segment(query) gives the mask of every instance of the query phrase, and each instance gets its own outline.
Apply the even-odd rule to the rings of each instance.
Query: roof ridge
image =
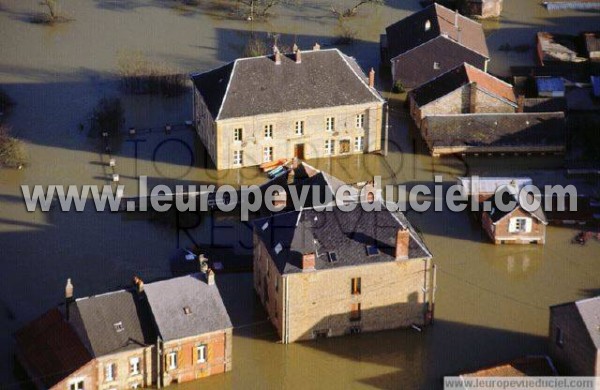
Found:
[[[377,92],[376,92],[375,88],[368,85],[360,75],[358,75],[354,68],[351,66],[346,57],[352,58],[356,63],[359,67],[361,67],[360,66],[354,57],[347,56],[347,55],[341,52],[338,48],[334,48],[333,50],[335,50],[342,59],[347,66],[355,75],[361,82],[374,96],[375,97],[382,102],[385,102],[385,99]],[[361,70],[362,72],[362,67]]]
[[[237,59],[233,61],[232,71],[231,69],[231,71],[226,89],[224,93],[223,98],[221,101],[217,115],[214,119],[215,123],[219,119],[227,97],[232,80],[234,76],[236,67],[239,60],[240,59]]]

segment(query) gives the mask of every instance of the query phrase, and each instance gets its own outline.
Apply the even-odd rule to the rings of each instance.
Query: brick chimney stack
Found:
[[[315,270],[315,264],[316,256],[314,252],[310,252],[312,253],[306,253],[302,255],[302,262],[301,267],[303,271]]]
[[[296,64],[301,64],[302,60],[301,59],[301,50],[299,49],[298,48],[295,52],[295,60]]]
[[[65,302],[66,310],[65,308],[66,316],[66,320],[69,321],[70,317],[70,306],[74,300],[73,294],[74,290],[74,287],[72,283],[70,278],[68,278],[67,281],[65,288]]]
[[[318,51],[320,50],[320,46],[319,43],[315,43],[313,47],[313,51]]]
[[[295,42],[292,48],[292,52],[295,53],[299,50],[299,48],[297,44]]]
[[[517,108],[516,112],[519,113],[523,113],[524,111],[525,100],[525,96],[523,95],[518,95],[517,98]]]
[[[281,64],[281,54],[277,46],[273,46],[273,52],[276,66]]]
[[[470,87],[469,100],[469,113],[476,113],[477,109],[477,91],[478,87],[476,82],[473,82]]]
[[[137,276],[134,276],[133,280],[135,287],[136,285],[137,291],[138,293],[142,293],[144,290],[144,283],[142,279]]]
[[[396,238],[395,259],[408,259],[408,254],[409,249],[410,235],[408,229],[404,228],[401,228],[397,230]]]
[[[375,82],[375,73],[374,68],[370,68],[372,69],[369,72],[369,87],[374,88]]]
[[[207,278],[207,284],[210,285],[214,285],[215,283],[215,274],[213,270],[209,268],[206,274]]]
[[[454,24],[457,29],[458,27],[459,13],[457,9],[455,12],[455,19]]]

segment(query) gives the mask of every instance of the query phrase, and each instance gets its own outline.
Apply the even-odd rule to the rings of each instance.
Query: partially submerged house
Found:
[[[600,0],[544,0],[543,3],[549,11],[560,10],[569,10],[567,9],[576,10],[595,10],[600,9]]]
[[[438,4],[434,3],[420,11],[387,27],[385,36],[382,36],[382,63],[390,61],[393,81],[406,89],[412,89],[466,62],[486,72],[490,56],[481,24]]]
[[[160,282],[145,284],[136,277],[136,287],[78,299],[73,299],[70,279],[66,291],[66,304],[51,310],[22,328],[15,334],[18,360],[37,388],[79,390],[91,389],[138,388],[185,382],[231,369],[231,324],[210,270],[207,274],[195,274]]]
[[[502,11],[503,4],[503,0],[460,0],[461,5],[461,9],[463,14],[480,18],[484,19],[489,18],[497,18],[501,15]]]
[[[529,210],[521,204],[521,200],[514,190],[513,192],[507,190],[496,195],[500,197],[501,203],[497,201],[496,196],[488,200],[491,204],[490,211],[483,211],[482,216],[482,224],[483,228],[490,238],[496,244],[545,244],[546,225],[548,224],[545,214],[541,207],[534,210]]]
[[[577,50],[574,36],[549,33],[550,32],[538,32],[536,36],[537,44],[537,53],[539,64],[542,66],[548,65],[554,63],[578,63],[585,62],[586,58],[580,56]]]
[[[437,115],[473,113],[515,113],[518,109],[517,98],[511,85],[467,63],[463,63],[457,67],[420,86],[409,93],[410,114],[419,128],[423,120],[426,116]]]
[[[525,154],[538,153],[565,153],[567,128],[564,113],[560,112],[553,113],[513,113],[438,115],[426,117],[423,122],[420,131],[432,155],[437,157],[448,154],[486,154],[521,153]]]
[[[550,307],[549,343],[550,353],[561,375],[578,376],[600,376],[600,297],[595,297],[567,303]]]
[[[435,284],[435,267],[432,262],[432,255],[402,213],[388,211],[385,207],[380,211],[366,211],[359,203],[352,211],[344,212],[335,206],[331,212],[312,208],[280,214],[254,222],[254,287],[283,343],[356,333],[430,324],[432,320]]]
[[[459,177],[457,180],[457,184],[461,187],[464,194],[469,197],[476,196],[479,203],[492,198],[496,192],[509,186],[511,186],[519,192],[523,187],[534,184],[533,183],[532,179],[527,177],[479,177],[474,176],[470,177]]]
[[[321,50],[316,44],[314,50],[304,51],[298,49],[292,54],[281,53],[275,46],[273,55],[250,58],[241,58],[214,70],[192,75],[194,87],[194,122],[199,136],[217,169],[225,169],[252,166],[279,159],[296,157],[306,159],[377,151],[382,148],[382,136],[385,116],[383,110],[384,101],[374,87],[375,74],[373,70],[366,76],[354,58],[347,56],[337,49]]]

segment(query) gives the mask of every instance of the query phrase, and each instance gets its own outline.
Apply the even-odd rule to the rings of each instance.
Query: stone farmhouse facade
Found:
[[[384,100],[374,88],[375,73],[372,69],[367,77],[355,60],[336,49],[321,50],[316,44],[314,49],[304,52],[297,48],[290,54],[281,53],[275,46],[273,55],[253,58],[241,58],[220,68],[203,73],[191,75],[194,86],[194,122],[199,136],[217,169],[227,169],[258,165],[265,162],[294,157],[306,159],[379,151],[382,147],[382,134],[384,126]]]
[[[164,281],[145,284],[136,277],[136,287],[74,300],[68,292],[66,304],[48,312],[16,332],[18,360],[38,389],[99,390],[143,388],[184,382],[231,370],[231,338],[232,326],[214,281],[214,275],[211,270],[208,274],[193,274]]]
[[[600,312],[600,297],[594,297],[573,302],[550,306],[549,339],[549,346],[550,354],[554,361],[560,374],[571,376],[600,376],[600,334],[598,330],[600,326],[600,320],[598,316]]]
[[[428,116],[439,115],[474,113],[516,113],[519,107],[516,96],[511,85],[471,65],[465,63],[452,70],[436,78],[413,90],[409,93],[410,113],[417,127],[421,127],[423,119]]]
[[[283,343],[404,327],[426,325],[432,323],[435,285],[435,267],[432,262],[432,256],[403,214],[386,211],[365,211],[358,203],[352,212],[343,212],[337,207],[328,212],[311,208],[279,214],[255,222],[254,245],[254,287]]]
[[[435,3],[387,27],[386,32],[381,38],[382,63],[390,63],[393,82],[407,90],[411,90],[449,71],[466,62],[486,72],[490,56],[481,24],[443,6]]]

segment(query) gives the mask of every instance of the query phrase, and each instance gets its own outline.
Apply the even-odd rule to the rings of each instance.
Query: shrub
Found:
[[[10,135],[10,129],[4,125],[0,125],[0,167],[19,168],[25,165],[27,161],[27,158],[22,145],[21,141],[15,138]]]
[[[99,102],[92,115],[92,130],[101,133],[106,132],[113,135],[119,132],[124,122],[124,111],[120,99],[116,98],[102,98]]]
[[[399,80],[398,80],[394,83],[393,88],[393,92],[396,93],[401,93],[405,92],[405,89],[401,81]]]

